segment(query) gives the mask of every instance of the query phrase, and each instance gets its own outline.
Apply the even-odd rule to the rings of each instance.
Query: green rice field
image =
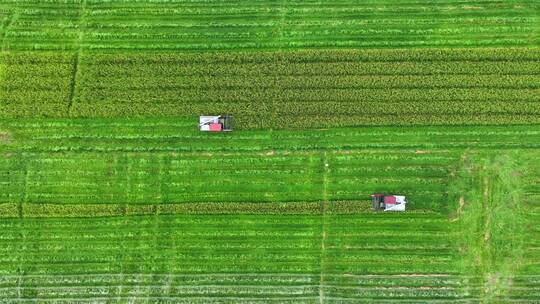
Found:
[[[528,0],[409,0],[325,1],[113,0],[8,0],[0,2],[0,303],[540,303],[540,48],[540,2]],[[408,200],[406,212],[374,212],[370,195],[374,193],[405,195]],[[199,115],[234,115],[234,131],[217,133],[198,131]]]

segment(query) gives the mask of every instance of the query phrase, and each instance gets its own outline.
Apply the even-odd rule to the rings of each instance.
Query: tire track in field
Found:
[[[27,274],[24,268],[26,264],[26,242],[27,244],[26,235],[25,222],[21,219],[19,221],[19,229],[20,245],[20,249],[18,253],[19,258],[19,262],[17,272],[17,288],[16,286],[17,294],[17,301],[20,302],[24,300],[24,293],[23,295],[24,287],[24,281]],[[26,196],[26,190],[25,192],[25,198]]]

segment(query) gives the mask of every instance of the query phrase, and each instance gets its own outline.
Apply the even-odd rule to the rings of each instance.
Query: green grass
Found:
[[[524,247],[524,240],[527,233],[524,223],[527,206],[523,203],[524,198],[523,187],[521,177],[526,167],[522,167],[524,163],[521,154],[515,153],[502,153],[493,157],[488,156],[468,155],[464,156],[464,165],[458,176],[453,195],[460,197],[454,199],[459,202],[454,220],[459,223],[462,236],[459,245],[464,258],[462,262],[464,271],[481,277],[483,282],[479,293],[486,303],[505,297],[512,288],[512,282],[514,274],[522,262]]]

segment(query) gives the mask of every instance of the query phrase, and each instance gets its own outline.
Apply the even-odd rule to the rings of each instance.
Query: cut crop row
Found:
[[[506,148],[538,148],[540,131],[531,126],[470,128],[426,127],[409,129],[389,128],[338,129],[311,131],[236,131],[230,134],[201,134],[190,119],[149,119],[107,120],[15,120],[4,122],[1,127],[9,140],[1,146],[8,157],[1,161],[1,175],[6,180],[0,201],[7,204],[4,210],[13,216],[44,216],[63,213],[61,204],[74,204],[64,210],[69,217],[79,208],[84,213],[107,215],[173,213],[178,212],[227,213],[249,207],[248,213],[257,213],[257,203],[262,203],[260,213],[271,213],[281,209],[291,213],[319,213],[322,200],[358,202],[358,208],[353,204],[336,207],[337,213],[364,212],[372,192],[404,192],[411,200],[411,209],[443,211],[447,209],[446,189],[448,181],[463,151],[468,148],[489,150],[493,147]],[[288,209],[270,208],[265,203],[284,203],[299,204]],[[191,205],[176,208],[170,204],[190,204],[201,202],[199,210]],[[98,204],[105,204],[100,212]]]
[[[468,1],[457,3],[451,0],[446,0],[428,4],[421,2],[396,3],[388,0],[380,0],[362,4],[351,1],[323,3],[308,1],[291,1],[285,4],[266,1],[254,4],[249,2],[225,3],[216,0],[199,2],[161,0],[149,2],[125,1],[114,2],[104,1],[50,1],[45,3],[35,0],[22,2],[14,1],[3,2],[0,7],[3,13],[3,49],[10,50],[109,50],[212,50],[330,48],[344,47],[363,48],[444,47],[481,46],[530,46],[538,43],[531,34],[536,30],[536,2],[529,0],[515,4]]]
[[[360,300],[387,296],[387,287],[377,287],[380,276],[387,277],[386,281],[407,288],[407,298],[430,299],[436,294],[422,292],[422,286],[429,286],[442,292],[438,297],[454,298],[459,291],[460,278],[452,274],[454,261],[444,259],[451,252],[452,236],[445,218],[440,216],[415,214],[406,217],[397,214],[332,217],[323,227],[321,216],[249,215],[212,216],[148,216],[112,218],[36,220],[4,220],[0,223],[3,233],[0,239],[2,253],[0,292],[4,300],[37,298],[44,300],[78,299],[82,301],[99,298],[108,299],[129,298],[133,300],[154,299],[199,299],[210,296],[217,299],[235,298],[237,302],[250,301],[253,297],[269,299],[296,299],[300,297],[318,298],[323,291],[328,299],[345,295]],[[373,255],[380,247],[380,240],[396,229],[393,225],[399,225],[404,233],[400,238],[389,238],[393,254],[384,256],[386,263],[375,263]],[[357,267],[360,259],[373,266],[366,271]],[[356,247],[357,239],[363,239],[363,247]],[[426,247],[440,249],[424,253]],[[357,278],[364,283],[353,282],[351,278]],[[365,238],[369,233],[379,237]]]
[[[43,203],[64,204],[98,203],[103,204],[163,204],[201,202],[276,202],[319,201],[323,199],[323,161],[319,153],[310,153],[306,155],[292,154],[285,156],[242,155],[232,156],[175,156],[169,153],[107,153],[80,153],[28,154],[24,156],[14,156],[18,163],[24,162],[22,168],[14,169],[17,163],[2,162],[3,172],[8,180],[0,201],[8,203],[37,204]],[[409,173],[392,176],[378,176],[375,170],[363,176],[356,175],[354,171],[342,171],[334,178],[333,171],[346,168],[333,163],[333,158],[327,158],[329,166],[327,196],[329,200],[368,200],[370,193],[380,191],[403,191],[408,193],[417,209],[428,208],[438,209],[444,206],[444,188],[446,177],[437,177],[423,174],[425,166],[418,167],[412,166]],[[404,163],[414,155],[406,154],[401,159]],[[355,158],[362,158],[362,154],[355,154]],[[437,166],[436,160],[429,167]],[[375,162],[368,167],[378,166]],[[208,172],[209,165],[213,171]]]
[[[477,127],[457,126],[417,127],[404,129],[399,127],[338,128],[323,130],[286,130],[244,131],[238,130],[228,134],[207,134],[197,130],[198,117],[178,117],[180,118],[82,119],[10,119],[0,122],[0,131],[6,139],[2,146],[5,150],[43,153],[64,151],[113,152],[175,152],[179,153],[206,152],[242,156],[249,152],[251,156],[268,153],[284,154],[288,151],[304,151],[323,150],[332,151],[366,149],[371,151],[363,157],[384,158],[391,164],[400,158],[399,153],[413,153],[436,149],[451,150],[455,148],[489,149],[494,147],[503,148],[540,148],[540,129],[536,126],[489,126]],[[437,157],[440,163],[448,164],[452,160],[440,154],[429,154],[429,157]],[[387,155],[381,155],[382,149]]]

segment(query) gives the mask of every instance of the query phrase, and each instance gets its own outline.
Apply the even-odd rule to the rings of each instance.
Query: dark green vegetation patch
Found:
[[[174,54],[103,54],[85,53],[79,57],[66,53],[62,55],[26,53],[7,53],[2,56],[0,86],[0,115],[7,117],[51,116],[62,117],[198,116],[204,114],[229,113],[236,116],[237,128],[245,129],[262,128],[299,128],[374,125],[450,125],[536,124],[540,122],[540,50],[523,49],[426,50],[351,51],[347,50],[248,53]]]

